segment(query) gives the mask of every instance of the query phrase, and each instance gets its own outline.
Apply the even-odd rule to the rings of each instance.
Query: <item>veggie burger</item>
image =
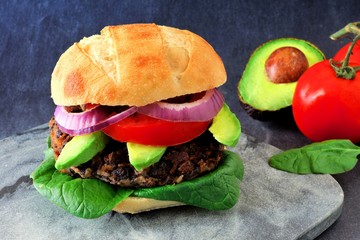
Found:
[[[129,24],[102,28],[101,34],[92,36],[75,43],[62,54],[54,69],[51,80],[51,94],[56,106],[53,118],[49,122],[49,148],[45,152],[45,159],[31,175],[35,188],[43,195],[62,208],[78,217],[87,218],[99,217],[111,211],[126,213],[136,213],[155,209],[181,205],[189,205],[212,210],[223,210],[231,208],[237,203],[240,192],[239,184],[243,176],[243,163],[238,155],[226,149],[226,146],[235,146],[239,140],[241,129],[239,121],[226,104],[223,96],[218,88],[226,81],[226,73],[222,60],[208,42],[199,36],[189,31],[153,24]]]

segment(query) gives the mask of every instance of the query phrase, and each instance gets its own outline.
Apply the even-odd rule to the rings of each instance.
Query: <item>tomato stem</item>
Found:
[[[353,22],[355,23],[350,23],[343,28],[338,31],[330,36],[331,39],[336,40],[350,33],[351,33],[356,35],[347,51],[345,58],[340,63],[338,62],[333,61],[333,59],[330,59],[330,63],[332,67],[336,73],[336,76],[341,78],[348,79],[354,79],[356,75],[356,72],[360,70],[360,66],[352,67],[354,66],[349,66],[349,62],[350,56],[355,45],[360,38],[360,22]]]
[[[338,31],[330,36],[330,37],[332,40],[336,40],[345,36],[349,34],[350,33],[352,33],[356,35],[360,35],[360,22],[353,22],[348,24],[343,28]]]
[[[360,38],[360,32],[359,35],[355,35],[357,36],[353,39],[352,43],[348,49],[347,53],[344,60],[343,59],[342,67],[344,67],[348,66],[349,62],[350,56],[354,47],[356,43]]]

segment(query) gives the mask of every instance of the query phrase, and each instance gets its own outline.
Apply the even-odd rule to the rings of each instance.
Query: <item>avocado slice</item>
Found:
[[[63,147],[61,153],[55,163],[55,168],[59,170],[68,168],[72,166],[77,166],[90,160],[98,153],[102,151],[105,147],[109,140],[109,138],[105,134],[99,131],[88,134],[75,136]]]
[[[154,146],[139,144],[137,143],[127,142],[127,148],[129,156],[129,161],[132,166],[138,171],[142,171],[141,170],[150,166],[159,161],[165,152],[166,150],[166,146]]]
[[[297,81],[303,72],[309,67],[316,63],[325,59],[324,54],[316,46],[309,42],[301,39],[291,38],[279,38],[267,42],[258,47],[252,54],[245,68],[238,85],[238,93],[241,104],[248,114],[255,119],[262,120],[268,120],[274,117],[278,113],[291,112],[291,108],[292,100]]]
[[[214,118],[209,130],[213,135],[216,140],[221,143],[228,146],[234,147],[237,143],[240,137],[241,133],[241,126],[239,121],[235,114],[231,112],[230,107],[226,104],[224,104],[222,108],[219,112]]]

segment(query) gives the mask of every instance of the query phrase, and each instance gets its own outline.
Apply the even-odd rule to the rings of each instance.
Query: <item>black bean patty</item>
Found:
[[[127,148],[125,143],[119,142],[112,140],[108,143],[104,150],[89,161],[81,165],[67,169],[65,172],[73,177],[90,178],[97,178],[106,182],[123,187],[152,187],[170,184],[174,184],[195,178],[215,169],[223,157],[224,146],[219,143],[215,140],[210,132],[206,131],[199,137],[187,143],[175,146],[168,147],[165,153],[159,162],[141,171],[136,171],[133,166],[129,163]],[[54,151],[55,159],[60,154],[62,149],[65,145],[72,137],[60,131],[54,119],[51,119],[49,123],[51,140]]]

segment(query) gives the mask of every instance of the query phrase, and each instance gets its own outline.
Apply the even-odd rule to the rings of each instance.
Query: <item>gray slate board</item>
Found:
[[[333,223],[341,213],[344,195],[340,185],[329,175],[295,175],[270,168],[267,163],[268,158],[281,150],[267,144],[258,142],[247,135],[243,134],[239,143],[233,150],[239,153],[245,163],[245,176],[241,188],[241,197],[237,205],[232,210],[215,212],[187,206],[164,209],[136,215],[109,214],[94,220],[86,220],[77,218],[67,213],[39,195],[32,185],[29,175],[42,160],[43,152],[46,148],[47,126],[43,125],[23,133],[4,139],[0,141],[0,179],[0,216],[1,222],[0,229],[1,239],[138,239],[287,239],[313,239]]]

